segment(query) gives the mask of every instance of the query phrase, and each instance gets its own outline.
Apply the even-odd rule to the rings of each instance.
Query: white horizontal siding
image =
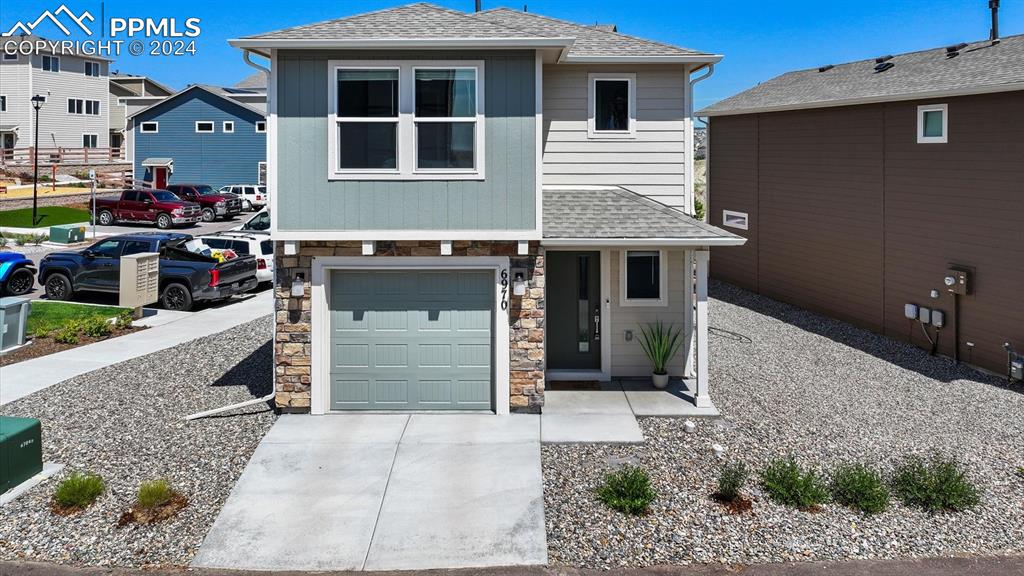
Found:
[[[6,60],[0,60],[0,94],[6,95],[6,112],[0,113],[0,124],[19,125],[19,130],[15,144],[16,149],[29,146],[29,135],[31,131],[29,73],[28,57],[21,55],[17,61]]]
[[[683,331],[685,302],[684,262],[685,250],[667,250],[668,296],[668,306],[658,307],[620,307],[621,251],[612,250],[610,254],[611,304],[610,335],[611,339],[612,377],[641,377],[650,376],[653,367],[640,346],[640,327],[660,319],[664,324],[673,324],[676,329]],[[678,377],[683,375],[684,365],[681,347],[668,368],[670,375]],[[634,331],[633,341],[626,341],[624,333],[628,330]]]
[[[552,65],[544,67],[544,125],[543,183],[549,185],[619,185],[672,206],[683,207],[686,163],[685,136],[685,69],[680,65],[634,66],[630,67],[601,65]],[[588,134],[588,75],[592,72],[636,73],[637,111],[637,137],[630,139],[589,139]]]
[[[86,57],[60,55],[60,73],[42,71],[40,55],[34,55],[32,89],[34,93],[43,94],[49,93],[48,100],[40,111],[40,126],[39,135],[41,148],[82,148],[82,134],[97,134],[97,147],[106,149],[109,145],[109,64],[100,60],[100,77],[93,77],[84,75]],[[67,98],[77,98],[100,101],[100,115],[68,114]]]

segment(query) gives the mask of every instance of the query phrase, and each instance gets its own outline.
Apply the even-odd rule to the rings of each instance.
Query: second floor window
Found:
[[[332,84],[331,113],[332,128],[329,141],[331,163],[329,178],[370,180],[381,179],[482,179],[483,102],[480,94],[483,72],[483,62],[383,61],[335,62],[331,63]]]
[[[631,138],[635,136],[636,113],[635,74],[590,73],[588,96],[589,103],[588,138]]]
[[[264,121],[257,121],[255,124],[255,132],[258,133],[265,133],[266,131],[266,122]]]
[[[210,121],[196,121],[195,126],[195,133],[214,133],[214,122]]]
[[[100,115],[100,102],[97,100],[76,99],[72,98],[68,100],[68,113],[78,115]]]
[[[86,76],[99,77],[100,75],[100,68],[101,66],[99,62],[87,61],[84,64],[84,72]]]
[[[159,133],[159,126],[158,122],[142,122],[140,125],[140,132],[145,133]]]
[[[42,61],[41,66],[44,71],[56,72],[60,72],[60,61],[59,57],[46,55],[42,55]]]

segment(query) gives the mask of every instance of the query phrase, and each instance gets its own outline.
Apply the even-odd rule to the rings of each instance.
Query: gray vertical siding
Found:
[[[279,52],[277,66],[278,124],[278,191],[277,218],[280,231],[372,230],[532,230],[536,228],[535,60],[533,51],[442,52],[350,51]],[[360,60],[483,60],[485,89],[485,181],[331,181],[327,180],[328,86],[327,60]]]
[[[257,184],[258,163],[266,160],[266,134],[255,132],[256,122],[263,120],[263,116],[252,110],[199,89],[194,90],[160,104],[134,117],[131,128],[134,136],[134,175],[137,182],[150,179],[150,175],[141,164],[145,159],[153,157],[168,157],[174,159],[174,170],[168,183],[201,183],[217,187],[233,184]],[[195,133],[195,121],[215,121],[215,133]],[[141,122],[159,121],[159,133],[141,133],[139,127]],[[234,132],[226,134],[223,130],[223,121],[235,121]]]

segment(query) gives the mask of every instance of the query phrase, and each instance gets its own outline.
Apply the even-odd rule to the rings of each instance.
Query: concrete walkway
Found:
[[[180,316],[176,320],[123,336],[6,366],[0,368],[0,405],[4,405],[63,381],[107,366],[172,347],[185,342],[220,332],[273,313],[273,303],[271,290],[249,296],[245,300]]]
[[[286,415],[280,418],[256,450],[193,561],[192,567],[273,570],[399,570],[547,564],[538,416],[528,415],[368,414],[364,415]]]
[[[716,408],[697,408],[692,401],[692,395],[683,380],[673,380],[666,389],[661,390],[654,388],[649,379],[615,379],[610,382],[601,383],[601,390],[547,390],[541,421],[541,439],[543,443],[643,443],[644,438],[635,417],[714,417],[720,415]]]

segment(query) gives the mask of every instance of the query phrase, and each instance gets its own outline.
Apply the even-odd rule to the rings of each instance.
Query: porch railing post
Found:
[[[696,351],[696,370],[697,378],[695,401],[696,407],[713,407],[710,397],[708,369],[708,339],[709,335],[708,318],[708,277],[710,252],[706,250],[695,251],[696,265],[696,324],[695,329]]]
[[[685,250],[683,264],[684,270],[684,339],[683,343],[684,377],[689,378],[694,378],[696,373],[694,365],[694,291],[694,250]]]

